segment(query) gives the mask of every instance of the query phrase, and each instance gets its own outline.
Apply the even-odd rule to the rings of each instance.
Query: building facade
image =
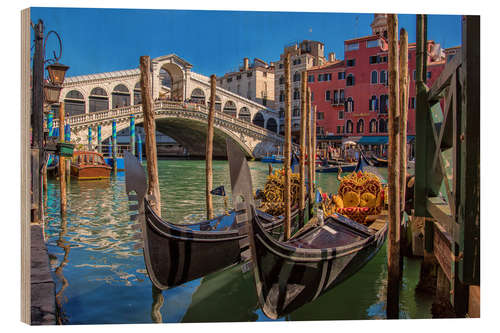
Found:
[[[355,141],[365,137],[381,137],[379,141],[367,138],[363,139],[367,143],[386,143],[387,137],[387,122],[389,106],[388,93],[388,51],[386,14],[375,14],[374,20],[372,24],[372,35],[344,41],[344,60],[329,63],[311,69],[308,73],[308,84],[314,97],[312,103],[317,109],[317,132],[319,141],[329,140],[329,144],[340,143],[345,137]],[[428,57],[427,64],[426,82],[429,87],[444,68],[447,58],[449,59],[457,52],[457,48],[442,50],[440,45],[431,40],[427,44]],[[407,131],[409,136],[415,135],[416,83],[416,43],[408,45],[409,88],[408,107],[408,126]]]
[[[290,53],[291,81],[291,98],[292,120],[292,136],[295,140],[300,136],[301,92],[301,78],[304,72],[316,66],[320,66],[328,62],[324,55],[324,44],[316,41],[305,40],[301,42],[286,46],[278,61],[275,62],[275,82],[274,86],[275,92],[275,109],[279,110],[280,114],[280,133],[284,132],[283,123],[284,125],[284,108],[285,94],[284,61],[286,53]],[[328,59],[333,61],[335,57],[334,53],[331,53]]]
[[[274,66],[267,63],[261,59],[255,58],[251,65],[248,58],[243,58],[243,64],[239,69],[240,70],[227,73],[222,77],[218,79],[218,85],[224,89],[228,90],[241,96],[270,108],[274,108],[274,83],[275,79],[274,72]]]

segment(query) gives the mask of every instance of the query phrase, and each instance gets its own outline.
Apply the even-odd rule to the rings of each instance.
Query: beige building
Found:
[[[300,114],[301,110],[300,103],[301,77],[304,72],[313,67],[324,65],[326,63],[335,60],[335,53],[330,53],[327,60],[324,55],[324,44],[318,41],[304,40],[304,41],[285,46],[283,54],[280,55],[280,60],[275,63],[275,82],[274,86],[275,102],[275,108],[280,111],[280,134],[284,131],[283,125],[284,119],[284,80],[284,58],[287,53],[291,54],[290,62],[291,70],[291,98],[292,120],[292,136],[295,136],[300,130]]]
[[[268,64],[263,60],[256,58],[254,59],[253,64],[250,64],[248,58],[243,58],[243,65],[236,71],[227,73],[222,77],[217,79],[217,83],[219,87],[223,88],[243,97],[251,100],[270,108],[274,108],[274,84],[275,80],[274,71],[274,66]]]

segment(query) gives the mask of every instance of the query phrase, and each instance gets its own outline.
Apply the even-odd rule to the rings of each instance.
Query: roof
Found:
[[[344,67],[344,60],[337,60],[333,62],[328,62],[325,64],[317,66],[314,66],[307,70],[308,72],[312,71],[321,70],[332,68],[340,68]]]
[[[92,80],[112,78],[128,76],[138,75],[140,74],[140,70],[136,68],[137,69],[121,70],[112,72],[108,72],[93,74],[83,75],[70,77],[66,77],[64,83],[72,83]]]

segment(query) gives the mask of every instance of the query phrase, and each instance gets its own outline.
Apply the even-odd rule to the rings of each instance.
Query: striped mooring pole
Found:
[[[143,159],[142,154],[142,142],[141,135],[139,134],[137,134],[138,140],[138,150],[139,160],[141,164]]]
[[[116,122],[117,121],[113,120],[112,125],[112,133],[113,151],[113,169],[115,173],[117,170],[117,139],[116,126]]]
[[[102,138],[101,129],[102,131],[101,125],[98,125],[97,130],[97,136],[98,152],[101,153],[102,153],[102,148],[101,146],[102,142]]]
[[[92,129],[90,125],[88,128],[88,149],[89,151],[93,149],[91,147],[92,143]]]
[[[51,136],[53,135],[53,121],[54,115],[52,111],[51,110],[48,114],[47,119],[47,127],[49,132],[48,135]]]
[[[136,151],[135,148],[135,117],[136,116],[132,115],[130,117],[130,139],[131,153],[135,156]]]
[[[64,127],[64,141],[66,142],[70,142],[71,138],[70,125],[68,124],[67,123]]]

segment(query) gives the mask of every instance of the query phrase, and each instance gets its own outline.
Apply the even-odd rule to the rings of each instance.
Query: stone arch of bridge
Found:
[[[155,116],[156,124],[156,130],[170,137],[187,149],[191,156],[205,157],[205,148],[207,124],[200,119],[184,118],[168,114],[166,115],[158,114]],[[229,138],[238,144],[247,157],[253,157],[253,151],[251,147],[245,143],[245,139],[223,126],[220,126],[216,123],[214,127],[214,142],[213,156],[219,158],[223,158],[227,156],[226,147],[226,138]],[[102,142],[111,137],[111,123],[102,124]],[[130,120],[127,118],[117,121],[117,133],[123,130],[130,127]],[[136,126],[142,126],[143,118],[136,118]]]

